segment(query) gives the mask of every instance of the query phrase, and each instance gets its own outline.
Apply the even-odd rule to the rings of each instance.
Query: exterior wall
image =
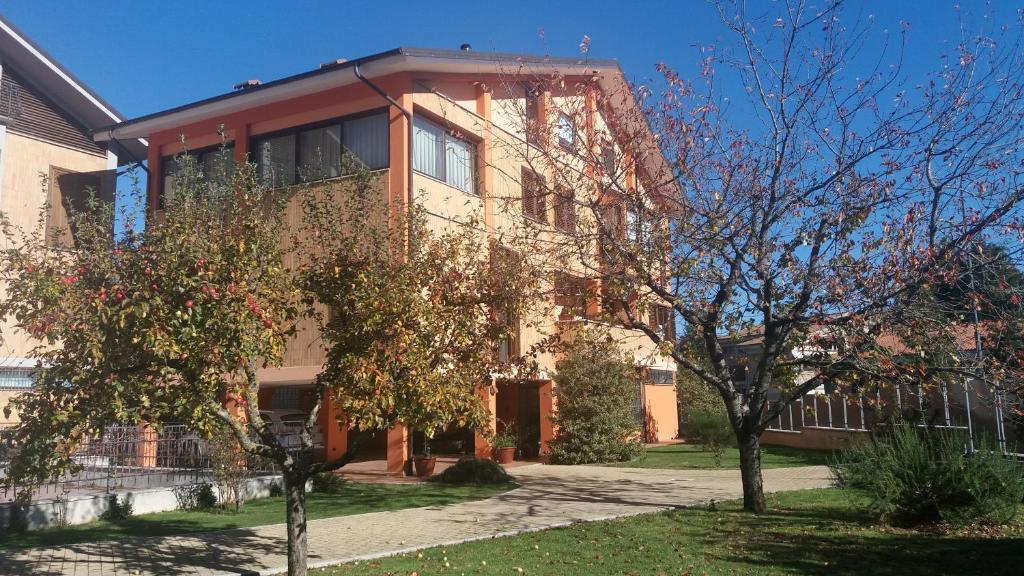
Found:
[[[2,170],[0,180],[0,210],[8,216],[13,224],[29,232],[37,226],[40,213],[47,199],[51,170],[57,168],[73,172],[94,172],[108,169],[108,160],[106,156],[74,149],[7,130],[5,140],[2,144]],[[25,333],[15,329],[11,321],[0,323],[0,367],[32,365],[25,357],[36,344]],[[16,422],[16,418],[4,419],[3,409],[16,391],[0,391],[0,425]],[[6,247],[7,239],[0,236],[0,247]],[[5,287],[0,282],[0,298],[5,294]]]
[[[428,211],[430,227],[439,231],[458,222],[473,222],[482,235],[495,239],[508,235],[530,234],[552,244],[561,237],[552,226],[537,227],[524,222],[520,178],[525,142],[520,120],[525,102],[525,84],[494,78],[419,74],[390,76],[373,81],[417,116],[437,122],[465,138],[478,143],[477,182],[473,193],[467,193],[423,174],[415,173],[411,187],[416,199]],[[150,205],[155,208],[160,177],[159,158],[181,151],[181,138],[192,149],[218,143],[217,131],[222,125],[228,140],[234,140],[236,159],[245,159],[252,136],[387,106],[386,101],[359,84],[268,105],[147,136],[150,142]],[[301,384],[311,382],[324,358],[311,328],[303,326],[289,344],[284,368],[261,372],[264,381],[279,384]],[[409,146],[406,121],[395,107],[390,107],[390,163],[382,188],[388,192],[388,206],[403,210],[408,189],[406,179]],[[649,386],[648,408],[658,440],[667,440],[678,435],[674,386]],[[653,344],[642,333],[611,326],[610,330],[635,357],[640,365],[676,370],[671,361],[658,355]],[[521,347],[526,347],[549,335],[561,333],[569,327],[559,320],[557,313],[548,313],[519,334]],[[554,254],[533,254],[552,268],[573,270],[582,275],[596,266],[596,252],[584,261],[580,259],[556,260]],[[556,358],[548,353],[540,356],[540,380],[550,382]],[[567,98],[556,97],[554,102],[582,109],[593,106],[580,95]],[[394,453],[406,444],[404,432],[396,431],[388,437]],[[548,222],[554,222],[554,202],[547,202]],[[555,409],[548,391],[545,408],[549,413]],[[554,433],[549,427],[543,431],[546,441]],[[603,118],[595,122],[602,128],[606,127]],[[340,441],[333,445],[336,452],[341,449]],[[398,460],[389,462],[389,468],[395,468]],[[534,167],[547,175],[548,169]]]
[[[0,427],[6,425],[15,424],[20,421],[17,412],[12,412],[11,416],[4,418],[3,413],[4,407],[6,407],[12,398],[16,396],[20,392],[13,390],[0,390]]]

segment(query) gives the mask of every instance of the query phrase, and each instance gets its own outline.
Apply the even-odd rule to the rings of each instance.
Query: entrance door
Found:
[[[519,451],[522,458],[535,458],[539,456],[540,450],[540,405],[539,386],[535,383],[523,383],[519,385],[518,402],[518,418],[517,422],[519,441]]]

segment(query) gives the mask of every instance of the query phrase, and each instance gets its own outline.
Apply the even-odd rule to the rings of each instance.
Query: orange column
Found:
[[[544,382],[539,386],[540,419],[540,455],[542,459],[546,459],[550,454],[550,443],[554,438],[554,424],[552,418],[556,409],[555,404],[555,399],[553,393],[553,381],[549,380]]]
[[[147,424],[143,423],[138,426],[139,439],[136,445],[136,453],[137,465],[141,467],[148,468],[155,467],[157,463],[157,434],[155,430]]]
[[[320,413],[319,422],[324,440],[325,460],[331,460],[341,457],[348,448],[348,425],[343,422],[342,415],[332,400],[329,391],[324,398]]]
[[[403,475],[405,472],[405,465],[408,453],[408,436],[407,429],[400,424],[387,431],[387,473],[390,475]]]
[[[479,394],[484,407],[487,412],[487,419],[483,430],[479,429],[475,431],[474,453],[477,458],[490,458],[492,454],[492,448],[484,433],[486,432],[493,433],[497,431],[496,393],[492,393],[492,389],[489,385],[480,387]]]

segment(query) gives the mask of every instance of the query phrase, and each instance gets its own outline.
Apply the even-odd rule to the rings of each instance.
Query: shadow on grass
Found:
[[[1024,538],[995,538],[935,535],[930,533],[880,528],[862,507],[856,496],[837,495],[833,490],[831,500],[814,501],[795,507],[782,506],[762,515],[753,515],[734,509],[700,513],[708,516],[695,524],[693,516],[675,515],[676,522],[702,526],[689,534],[704,551],[705,557],[752,573],[781,572],[827,576],[869,574],[1020,574]]]
[[[233,510],[201,510],[175,511],[135,516],[115,521],[106,520],[80,525],[16,534],[0,534],[0,550],[47,546],[52,547],[83,543],[98,543],[136,537],[165,537],[284,523],[285,519],[285,505],[283,497],[270,497],[247,502],[237,513]],[[357,514],[419,507],[440,506],[486,497],[515,488],[514,484],[491,486],[454,486],[439,484],[371,484],[349,483],[339,492],[330,494],[312,493],[307,494],[307,518],[312,520]]]

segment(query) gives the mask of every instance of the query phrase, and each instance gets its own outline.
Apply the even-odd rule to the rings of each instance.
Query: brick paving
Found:
[[[489,499],[444,506],[375,513],[311,521],[309,525],[310,565],[324,565],[396,554],[411,550],[590,521],[640,514],[682,506],[735,498],[742,494],[738,471],[695,471],[531,465],[513,470],[522,487]],[[76,575],[165,574],[211,575],[270,574],[285,572],[284,528],[283,524],[174,537],[153,537],[12,551],[0,558],[0,574]],[[823,466],[765,470],[764,475],[767,490],[788,490],[829,486],[829,471]]]

